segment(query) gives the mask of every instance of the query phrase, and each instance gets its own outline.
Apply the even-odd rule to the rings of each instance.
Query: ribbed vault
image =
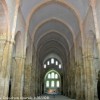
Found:
[[[37,10],[31,17],[29,27],[29,31],[31,35],[33,33],[34,36],[34,31],[32,30],[36,30],[33,28],[36,28],[37,25],[43,21],[49,19],[53,17],[54,19],[54,17],[62,20],[63,22],[68,23],[68,25],[72,27],[74,31],[75,34],[81,33],[80,32],[79,22],[78,19],[73,11],[67,7],[60,4],[61,3],[54,2],[50,2],[52,3],[49,3],[44,6],[40,9]],[[46,16],[45,14],[46,12]],[[33,22],[34,20],[34,24]],[[63,15],[65,16],[62,16]],[[39,17],[40,16],[42,17]]]
[[[43,88],[44,82],[43,80],[46,73],[51,70],[56,70],[61,75],[62,81],[61,79],[62,85],[62,93],[65,93],[64,89],[65,85],[67,88],[67,84],[65,84],[64,80],[66,80],[67,73],[68,75],[70,70],[71,72],[72,70],[76,60],[76,55],[77,55],[75,50],[76,50],[77,41],[81,41],[79,42],[80,44],[82,43],[81,38],[81,31],[80,26],[81,28],[81,22],[83,18],[81,18],[81,13],[83,12],[86,13],[87,6],[86,4],[86,9],[80,10],[79,13],[76,9],[79,8],[78,4],[76,8],[75,7],[76,3],[74,1],[73,3],[68,1],[69,2],[58,0],[53,0],[45,1],[41,2],[37,0],[38,1],[34,3],[36,3],[40,2],[40,4],[35,6],[35,8],[33,5],[33,9],[30,10],[30,13],[27,19],[27,30],[31,40],[30,44],[32,45],[32,70],[36,70],[35,75],[35,77],[37,77],[42,85],[42,89]],[[60,61],[61,61],[62,68],[61,69],[57,68],[52,65],[51,65],[45,69],[43,63],[52,58],[57,59]],[[78,36],[81,39],[76,40]],[[75,75],[73,75],[73,80],[75,79]],[[80,4],[83,2],[79,2]],[[34,76],[33,73],[32,76]],[[84,2],[85,4],[85,1]],[[27,17],[27,14],[26,15]],[[69,77],[70,79],[70,76]],[[36,80],[37,82],[37,79]],[[37,84],[36,85],[37,87]]]
[[[34,10],[33,11],[31,14],[28,25],[28,31],[32,41],[33,50],[37,51],[36,52],[36,69],[39,73],[39,75],[35,75],[41,80],[41,84],[45,84],[43,83],[43,79],[46,73],[51,70],[53,69],[59,72],[62,78],[62,83],[63,83],[67,70],[69,70],[69,67],[72,67],[72,65],[70,65],[70,59],[73,59],[73,63],[75,60],[75,44],[76,44],[75,40],[78,35],[80,36],[80,20],[77,15],[78,15],[72,8],[65,4],[59,1],[60,2],[53,1],[49,1],[51,2],[45,3],[38,8]],[[44,69],[43,65],[46,59],[52,59],[50,58],[60,59],[60,60],[62,63],[62,68],[60,69],[55,67],[51,65],[51,66],[45,69]],[[64,84],[61,86],[64,87]],[[64,93],[63,89],[63,87],[62,90]],[[34,51],[33,54],[34,56]],[[34,57],[33,59],[35,59]],[[50,55],[52,56],[49,56]]]
[[[34,98],[41,95],[45,93],[49,93],[54,91],[58,94],[60,93],[65,96],[67,96],[74,100],[98,100],[100,93],[100,79],[99,75],[100,69],[100,27],[100,0],[0,0],[0,91],[0,98],[3,99],[2,97],[7,97],[7,99],[18,97],[20,99],[38,99]],[[33,98],[27,98],[31,96]],[[96,93],[98,89],[98,94]]]
[[[59,56],[63,59],[66,59],[67,54],[68,56],[69,49],[67,41],[60,35],[58,33],[54,32],[50,33],[49,33],[40,40],[38,44],[38,48],[37,51],[39,51],[39,57],[42,61],[43,63],[43,58],[44,60],[46,56],[51,53],[55,53],[59,55],[61,55]]]

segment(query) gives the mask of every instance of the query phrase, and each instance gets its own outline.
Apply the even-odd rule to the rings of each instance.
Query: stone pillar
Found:
[[[35,75],[35,69],[33,67],[32,65],[32,67],[31,74],[32,72],[31,77],[31,88],[30,86],[31,90],[30,89],[31,92],[31,96],[34,97],[35,97],[35,82],[36,84]]]
[[[36,67],[34,73],[35,73],[34,78],[34,96],[37,96],[37,73],[36,75],[37,71],[36,73]]]
[[[72,90],[71,88],[72,92],[71,96],[74,100],[76,96],[75,85],[75,65],[72,69]],[[73,62],[73,64],[74,64],[74,63]]]
[[[85,59],[85,66],[84,64],[85,68],[84,70],[85,72],[86,77],[85,84],[85,100],[94,100],[94,92],[93,79],[92,80],[93,76],[92,66],[93,68],[92,64],[93,60],[92,58],[94,57],[90,56],[87,56]]]
[[[12,25],[13,23],[12,27],[13,26],[11,31],[10,31],[6,34],[8,34],[8,40],[6,40],[5,45],[3,49],[3,52],[2,63],[0,67],[0,88],[1,92],[0,90],[0,95],[1,99],[3,97],[8,97],[9,83],[10,77],[11,71],[10,73],[11,67],[12,55],[14,40],[14,38],[16,26],[18,10],[19,6],[19,1],[21,0],[17,0],[16,4],[17,2],[15,9],[16,7],[16,11],[14,13],[14,17]]]
[[[38,72],[36,67],[35,69],[35,83],[34,81],[35,87],[35,96],[38,96]]]
[[[42,96],[42,83],[40,78],[40,93]]]
[[[39,88],[38,86],[39,90],[39,95],[41,95],[41,86],[40,75],[40,68],[39,71]]]
[[[65,80],[64,78],[65,84],[65,96],[68,96],[68,83],[67,70],[67,63],[66,66],[64,70],[67,71],[63,73],[65,73]],[[61,87],[60,90],[61,92]],[[64,64],[64,66],[65,66],[65,65]]]
[[[75,85],[76,89],[76,99],[79,100],[85,100],[85,96],[84,98],[85,94],[85,90],[83,89],[85,89],[84,82],[84,75],[83,70],[84,72],[83,65],[82,61],[78,61],[81,62],[76,65],[75,74],[75,83],[76,87]],[[81,59],[80,58],[80,60],[81,60]]]
[[[24,91],[23,96],[26,97],[30,97],[31,95],[30,91],[31,93],[31,76],[32,78],[31,72],[32,64],[28,64],[30,65],[25,65],[24,74]]]
[[[86,51],[83,57],[85,58],[83,58],[84,60],[84,73],[85,77],[84,75],[85,79],[85,100],[94,100],[94,84],[93,80],[94,72],[93,59],[94,58],[93,55],[93,41],[94,43],[93,39],[93,35],[92,37],[91,33],[87,39],[87,43],[86,41],[87,45],[86,43],[86,49],[85,47]]]
[[[15,81],[12,83],[14,84],[13,87],[14,85],[13,89],[12,94],[13,92],[12,96],[15,97],[23,97],[23,89],[24,75],[24,64],[25,58],[23,57],[17,57],[15,58],[16,62],[16,66],[15,73],[15,78],[14,76]]]
[[[32,63],[31,76],[31,96],[34,97],[36,96],[36,73],[37,75],[36,68],[36,53],[34,47],[33,49],[33,53],[32,56],[33,54],[32,59]]]
[[[81,66],[77,65],[76,68],[76,75],[74,76],[76,76],[75,80],[76,88],[76,100],[83,100],[81,97],[82,93],[81,86],[81,68],[82,70]]]
[[[68,70],[67,74],[68,80],[68,95],[70,98],[71,94],[71,88],[70,84],[71,86],[70,81],[71,83],[70,76],[70,68],[66,69]]]
[[[70,75],[71,71],[69,67],[68,72],[69,70],[68,76],[69,80],[68,85],[69,89],[68,87],[68,96],[71,97],[71,73]]]
[[[10,68],[11,64],[12,52],[14,42],[12,41],[5,41],[5,46],[3,50],[2,65],[1,63],[0,72],[0,90],[3,90],[1,91],[0,91],[0,95],[1,99],[3,97],[8,97],[9,84],[10,76],[10,70],[11,66]]]
[[[68,58],[67,70],[67,96],[70,96],[70,62]],[[69,54],[68,57],[69,59]]]
[[[70,89],[71,92],[70,97],[73,98],[73,80],[72,77],[73,77],[72,73],[73,75],[72,70],[71,68],[70,74],[71,72],[72,74],[70,76],[70,86],[71,84]]]
[[[81,75],[80,76],[81,89],[81,100],[85,100],[85,89],[84,78],[85,80],[84,73],[84,69],[83,62],[80,66]]]
[[[75,99],[75,71],[74,67],[71,67],[70,74],[70,83],[71,87],[70,85],[71,92],[70,96],[71,95],[70,97],[73,99]],[[73,63],[74,65],[74,62]]]
[[[62,83],[63,87],[62,86],[63,89],[63,95],[65,95],[65,74],[63,72],[63,85]]]
[[[66,84],[67,82],[66,87],[66,96],[68,96],[68,77],[66,75]]]

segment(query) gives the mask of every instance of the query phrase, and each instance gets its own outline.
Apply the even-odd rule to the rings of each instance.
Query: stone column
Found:
[[[3,97],[8,97],[9,84],[10,76],[11,63],[12,59],[12,55],[14,40],[15,31],[16,27],[17,17],[19,5],[20,0],[17,0],[16,4],[17,2],[16,6],[16,10],[14,16],[13,23],[12,27],[13,26],[12,30],[8,33],[6,33],[10,36],[8,36],[8,40],[6,40],[5,45],[3,49],[3,52],[2,63],[0,67],[0,88],[1,92],[0,90],[0,95],[1,99]]]
[[[10,76],[10,70],[11,66],[10,68],[11,64],[12,52],[14,42],[12,41],[5,41],[5,46],[3,50],[2,65],[1,63],[0,72],[0,90],[3,90],[1,91],[0,91],[0,95],[1,99],[3,97],[8,97],[9,84]]]
[[[68,65],[67,70],[67,96],[70,96],[70,75],[69,77],[70,71],[70,62],[68,58],[68,62],[67,67]],[[69,54],[68,57],[69,59]]]
[[[38,72],[36,67],[35,69],[35,83],[34,81],[35,87],[35,96],[38,96]]]
[[[72,69],[72,94],[71,96],[74,100],[76,96],[75,85],[75,65]],[[74,63],[73,62],[73,64],[74,64]]]
[[[71,98],[75,99],[75,72],[74,67],[71,67],[70,74],[71,74],[70,76],[70,80],[71,82],[70,81],[71,87]],[[74,62],[73,63],[74,65]],[[73,66],[73,65],[72,64],[72,66]]]
[[[69,67],[68,71],[70,72],[68,74],[69,80],[68,88],[69,86],[68,91],[69,91],[68,96],[71,97],[71,73],[70,75],[71,71]]]
[[[83,62],[80,66],[81,75],[80,76],[81,89],[81,100],[85,100],[85,89],[84,78],[85,80],[84,74],[84,70],[83,66],[84,68],[83,64]]]
[[[15,58],[16,62],[16,66],[15,73],[15,78],[14,76],[15,81],[12,83],[14,84],[13,87],[14,85],[13,89],[12,94],[13,92],[12,96],[15,97],[23,97],[23,89],[24,75],[24,64],[25,58],[23,57],[17,57]]]
[[[84,75],[83,70],[84,72],[83,66],[83,62],[81,61],[83,59],[80,59],[80,61],[76,64],[75,73],[75,84],[76,90],[75,88],[76,92],[76,99],[79,100],[85,100],[84,96],[85,94],[84,88],[85,90],[84,81]]]
[[[81,71],[82,67],[81,69],[82,66],[78,65],[76,67],[76,75],[74,76],[76,76],[75,80],[76,88],[76,100],[83,100],[81,96],[83,91],[81,89]]]
[[[39,70],[39,95],[41,95],[41,86],[40,75],[40,68]]]
[[[85,77],[84,75],[85,79],[85,100],[94,100],[94,85],[93,80],[94,72],[93,59],[94,58],[93,55],[93,41],[94,43],[93,39],[93,35],[92,37],[91,33],[87,39],[87,43],[86,41],[87,45],[86,43],[86,49],[85,47],[86,51],[83,57],[85,58],[83,58],[84,60],[84,73]]]
[[[31,95],[30,91],[31,93],[31,79],[32,75],[31,72],[32,64],[28,64],[30,65],[25,65],[24,74],[24,91],[23,96],[26,97],[30,97]]]
[[[41,89],[40,90],[42,96],[42,83],[40,79],[40,84],[41,82],[40,87]]]
[[[85,59],[85,69],[84,69],[86,77],[85,84],[85,100],[94,100],[94,92],[93,79],[93,73],[92,69],[93,65],[92,67],[93,58],[92,60],[93,57],[91,56],[87,56]]]
[[[33,49],[33,53],[32,56],[33,54],[32,59],[32,63],[31,76],[31,96],[34,97],[36,96],[36,73],[37,75],[36,70],[36,53],[34,47]]]
[[[67,74],[68,80],[68,95],[70,98],[71,94],[71,89],[70,86],[71,88],[70,84],[71,86],[70,81],[71,81],[70,78],[70,68],[66,69],[68,70]]]
[[[31,77],[31,91],[30,89],[31,93],[31,96],[34,97],[35,97],[35,82],[36,84],[35,75],[35,69],[33,67],[32,65],[32,67],[31,74],[32,72]]]

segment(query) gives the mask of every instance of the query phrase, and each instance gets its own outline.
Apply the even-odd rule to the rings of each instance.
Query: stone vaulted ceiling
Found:
[[[28,33],[31,37],[33,45],[34,44],[39,56],[39,60],[42,62],[48,55],[53,53],[59,56],[62,60],[66,62],[66,57],[69,53],[70,49],[74,46],[75,46],[75,40],[77,37],[81,32],[81,27],[80,25],[83,20],[84,22],[84,19],[88,11],[89,5],[88,0],[22,0],[22,4],[21,7],[24,18],[26,21]]]

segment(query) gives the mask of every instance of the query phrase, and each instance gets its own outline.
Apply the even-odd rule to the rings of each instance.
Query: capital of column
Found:
[[[11,44],[15,44],[15,41],[13,40],[7,40],[5,41]]]
[[[83,58],[88,59],[88,58],[91,59],[97,59],[99,58],[92,56],[94,55],[86,55],[88,56],[83,56]]]
[[[96,0],[90,0],[90,4],[92,8],[93,6],[93,9],[96,5]]]
[[[25,56],[15,56],[15,59],[25,59],[27,57]]]
[[[25,66],[32,66],[32,63],[28,64],[25,64]]]

